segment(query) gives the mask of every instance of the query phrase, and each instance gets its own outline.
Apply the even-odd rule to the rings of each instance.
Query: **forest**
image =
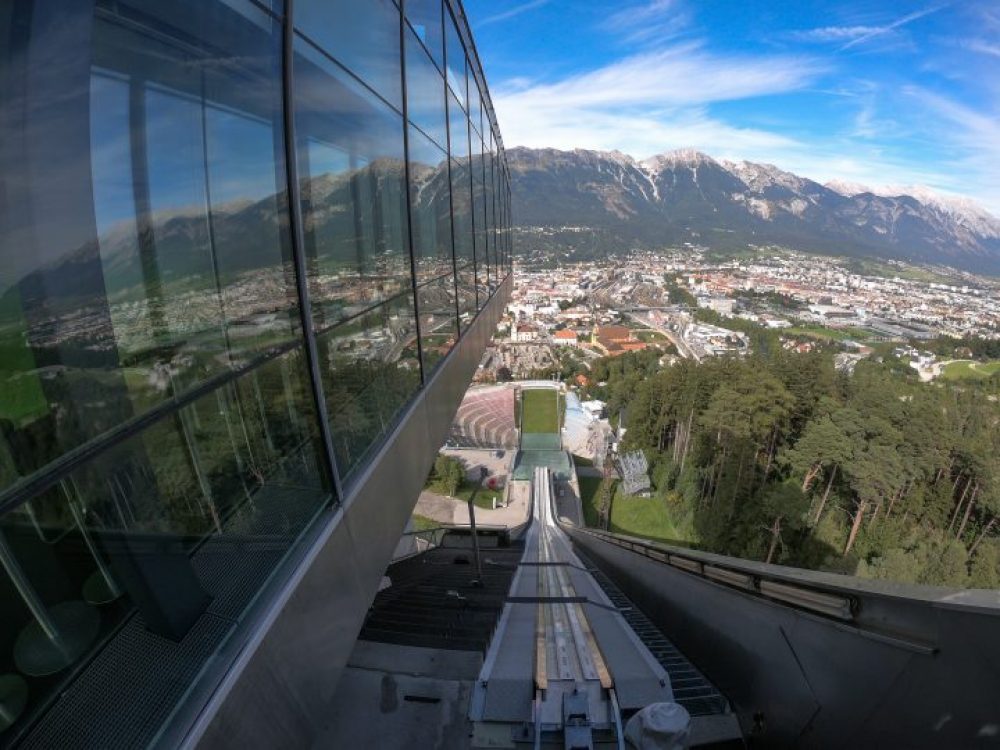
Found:
[[[663,503],[680,538],[672,541],[745,558],[900,582],[983,588],[1000,588],[1000,449],[1000,386],[995,379],[972,384],[922,383],[877,357],[859,363],[851,375],[834,369],[832,345],[803,355],[786,351],[771,337],[763,337],[748,359],[717,359],[698,364],[686,359],[662,370],[648,352],[595,362],[591,380],[605,383],[587,395],[607,400],[613,421],[621,415],[627,429],[623,449],[643,449],[649,460],[656,495],[649,502]]]

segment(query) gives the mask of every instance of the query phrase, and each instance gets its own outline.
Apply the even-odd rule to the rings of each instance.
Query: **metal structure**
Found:
[[[474,723],[473,746],[497,746],[515,741],[530,743],[537,748],[558,741],[566,748],[587,748],[599,743],[624,748],[621,711],[634,711],[651,703],[673,700],[669,675],[632,630],[574,553],[559,521],[553,475],[547,467],[538,467],[532,481],[533,519],[525,544],[525,553],[471,699],[470,717]]]
[[[6,274],[0,328],[10,333],[0,377],[0,585],[5,605],[0,647],[11,674],[0,674],[0,745],[25,747],[250,745],[310,746],[327,713],[321,699],[332,691],[424,480],[511,292],[510,181],[502,139],[469,25],[459,0],[352,4],[246,0],[117,1],[11,0],[0,13],[0,87],[5,91],[0,157],[6,187],[0,207],[0,258]],[[261,685],[276,685],[282,695],[262,700]]]
[[[978,746],[995,724],[1000,683],[1000,649],[994,636],[1000,624],[1000,606],[995,592],[894,584],[743,560],[588,529],[566,528],[574,543],[715,683],[725,686],[747,736],[763,746],[833,746],[926,748]]]
[[[638,450],[629,453],[621,454],[616,461],[617,466],[622,482],[623,491],[628,495],[648,494],[652,484],[648,475],[648,463],[643,451]]]

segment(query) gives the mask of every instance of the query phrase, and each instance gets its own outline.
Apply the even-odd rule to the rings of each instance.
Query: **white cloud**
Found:
[[[679,7],[677,0],[652,0],[640,4],[628,6],[616,12],[607,18],[602,25],[603,30],[619,33],[623,36],[624,41],[632,43],[648,41],[664,42],[674,38],[688,27],[690,20],[689,14]]]
[[[713,54],[692,43],[639,54],[553,82],[526,85],[524,80],[495,86],[493,97],[507,144],[538,147],[618,149],[637,155],[657,153],[675,146],[702,148],[718,155],[722,149],[755,155],[791,144],[785,137],[753,128],[737,128],[707,116],[705,104],[784,92],[802,88],[814,80],[823,69],[809,58],[784,56],[758,58]]]
[[[872,39],[889,33],[901,27],[933,13],[935,13],[943,9],[946,5],[934,6],[923,10],[908,14],[888,24],[882,26],[874,27],[867,33],[850,40],[838,49],[844,50],[866,42]]]
[[[949,164],[952,174],[951,185],[942,187],[958,192],[973,195],[996,215],[1000,217],[1000,112],[986,113],[975,110],[937,93],[915,86],[904,88],[904,93],[916,103],[925,107],[928,115],[925,119],[934,123],[934,133],[943,145],[951,147],[955,155]]]
[[[822,66],[809,58],[788,56],[761,57],[721,56],[704,51],[696,42],[629,56],[606,66],[574,75],[555,83],[539,84],[516,92],[503,85],[493,99],[505,100],[509,109],[545,108],[549,109],[617,107],[630,105],[673,106],[742,99],[801,88],[821,72]]]
[[[900,28],[931,14],[938,12],[948,6],[946,4],[927,8],[908,14],[888,23],[881,25],[866,25],[830,26],[790,32],[786,35],[793,40],[804,42],[829,43],[842,43],[838,50],[842,51],[894,32]]]
[[[548,4],[551,0],[530,0],[530,1],[485,18],[477,24],[477,27],[481,27],[506,20],[521,14]]]
[[[822,183],[833,179],[872,185],[915,184],[973,197],[1000,216],[1000,119],[976,112],[930,92],[882,88],[870,80],[852,79],[825,93],[841,95],[857,103],[856,114],[841,131],[797,131],[794,119],[782,117],[780,103],[773,108],[775,125],[740,126],[717,113],[716,104],[809,90],[816,95],[835,64],[806,54],[749,54],[713,52],[699,42],[662,43],[653,48],[639,44],[637,53],[554,80],[511,79],[493,86],[493,99],[507,146],[619,150],[640,159],[676,148],[696,148],[717,158],[771,163]],[[612,38],[621,40],[637,29],[671,19],[678,8],[672,0],[656,0],[623,8],[606,22]],[[913,13],[881,26],[827,27],[810,31],[814,39],[844,46],[859,44],[942,9],[938,6]],[[897,111],[906,114],[906,120],[897,120]]]
[[[867,26],[831,26],[792,32],[788,35],[798,41],[827,43],[828,42],[842,42],[857,39],[868,35],[878,30],[879,27]]]
[[[963,41],[962,46],[971,51],[972,51],[1000,58],[1000,44],[987,42],[987,41],[976,39]]]

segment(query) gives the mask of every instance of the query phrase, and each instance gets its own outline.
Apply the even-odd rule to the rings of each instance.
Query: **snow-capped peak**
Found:
[[[730,173],[742,181],[755,192],[772,185],[779,185],[795,191],[801,190],[803,183],[802,178],[770,164],[764,164],[745,161],[735,162],[726,160],[721,162],[722,166]]]
[[[681,165],[686,166],[697,166],[701,164],[713,164],[717,162],[711,157],[694,149],[686,148],[671,151],[649,157],[640,163],[645,167],[655,173],[667,168]]]
[[[938,191],[925,185],[886,185],[876,188],[846,181],[832,180],[825,184],[826,187],[848,197],[852,197],[864,193],[869,193],[886,198],[910,197],[945,214],[952,220],[978,235],[986,237],[1000,237],[1000,221],[979,204],[970,198]]]
[[[834,179],[829,181],[824,184],[825,187],[833,191],[846,197],[851,197],[868,192],[873,192],[871,188],[860,183],[842,180],[838,180]]]

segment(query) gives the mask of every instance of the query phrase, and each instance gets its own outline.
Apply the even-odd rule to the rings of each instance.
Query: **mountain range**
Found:
[[[1000,220],[969,200],[940,196],[924,188],[901,188],[875,191],[863,186],[834,182],[822,184],[766,164],[717,160],[693,149],[673,151],[640,161],[619,152],[514,148],[507,151],[512,181],[513,213],[520,252],[552,250],[583,258],[636,248],[658,249],[687,242],[712,248],[737,250],[752,245],[779,245],[805,251],[841,256],[871,257],[950,266],[977,273],[1000,274]]]

